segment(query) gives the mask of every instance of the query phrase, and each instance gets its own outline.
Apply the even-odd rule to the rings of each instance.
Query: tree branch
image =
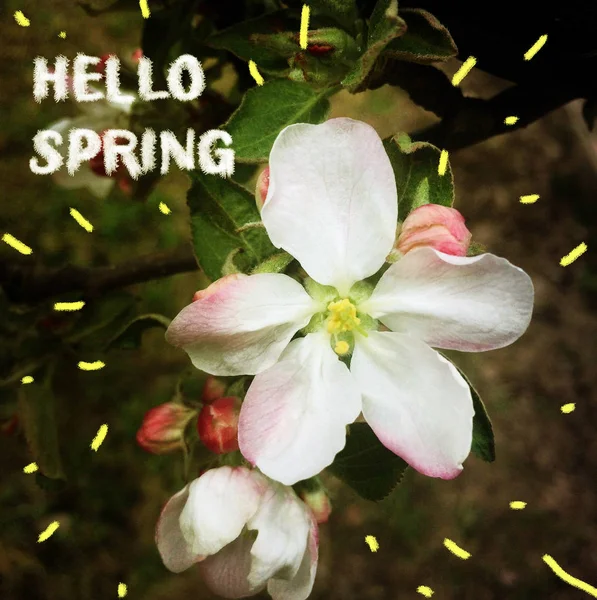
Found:
[[[90,268],[69,265],[64,267],[53,269],[23,261],[0,260],[0,284],[11,301],[33,303],[76,291],[86,295],[95,295],[106,291],[198,269],[198,265],[191,248],[187,247],[173,252],[151,254],[116,265]]]

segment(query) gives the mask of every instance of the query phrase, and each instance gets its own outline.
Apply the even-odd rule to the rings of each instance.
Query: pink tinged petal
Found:
[[[397,217],[397,195],[394,175],[389,159],[375,130],[365,123],[346,118],[337,118],[318,125],[296,124],[283,129],[274,143],[269,160],[269,186],[266,201],[260,214],[273,244],[292,254],[317,283],[336,286],[342,295],[346,295],[352,284],[378,272],[394,243]]]
[[[428,246],[445,253],[458,256],[466,256],[472,236],[465,224],[464,217],[456,209],[435,204],[427,204],[417,208],[409,214],[402,225],[397,245],[398,250],[403,254],[418,247]]]
[[[383,445],[402,458],[418,471],[428,476],[450,479],[455,477],[462,471],[462,463],[469,454],[472,441],[472,420],[474,413],[470,389],[453,365],[422,342],[405,335],[389,332],[371,332],[368,338],[358,338],[351,364],[351,370],[363,393],[363,415]]]
[[[192,552],[201,555],[214,555],[238,537],[245,526],[258,509],[261,497],[267,487],[267,480],[260,474],[243,467],[226,467],[209,470],[189,485],[189,497],[180,516],[180,529]]]
[[[269,273],[252,275],[229,275],[217,281],[195,297],[194,301],[177,315],[166,332],[166,340],[173,345],[182,347],[188,354],[194,366],[213,375],[235,375],[259,373],[274,364],[295,333],[307,324],[319,307],[299,283],[286,275]]]
[[[474,352],[491,350],[507,346],[519,338],[528,327],[532,313],[534,295],[532,281],[526,273],[506,260],[490,254],[468,257],[451,256],[429,248],[419,248],[410,252],[390,267],[382,277],[370,298],[359,306],[360,310],[376,318],[393,331],[408,333],[434,347]]]
[[[287,485],[291,485],[315,475],[331,464],[335,456],[345,445],[346,425],[354,421],[361,410],[360,395],[347,367],[339,360],[329,345],[329,335],[322,333],[314,333],[293,341],[275,365],[255,378],[248,391],[242,406],[239,421],[239,444],[242,455],[268,476]]]
[[[306,600],[311,593],[315,578],[318,560],[318,531],[317,524],[313,518],[311,521],[307,547],[298,571],[292,579],[286,580],[275,578],[271,579],[268,584],[268,591],[273,600]]]
[[[251,586],[249,582],[249,576],[252,561],[251,548],[254,542],[254,534],[246,532],[214,555],[209,557],[199,565],[204,582],[216,594],[225,598],[243,598],[256,594],[265,588],[265,583],[257,587]]]
[[[187,485],[167,502],[162,511],[157,525],[155,538],[158,550],[165,566],[171,571],[177,573],[184,571],[196,562],[201,561],[204,557],[192,552],[183,535],[179,523],[179,519],[189,495],[189,486]]]
[[[311,520],[311,516],[305,504],[299,499],[291,488],[274,483],[270,489],[264,496],[260,508],[248,524],[248,529],[259,531],[250,553],[253,557],[249,579],[250,584],[255,587],[263,586],[270,578],[275,577],[289,580],[295,577],[299,569],[306,550]]]

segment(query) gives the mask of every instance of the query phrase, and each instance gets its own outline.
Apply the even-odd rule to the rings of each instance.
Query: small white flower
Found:
[[[256,594],[266,588],[274,600],[305,600],[310,594],[315,576],[318,557],[318,528],[312,513],[290,488],[269,480],[260,473],[243,467],[222,467],[208,471],[173,496],[164,507],[156,529],[156,542],[165,567],[174,572],[182,572],[197,563],[207,584],[214,593],[227,598],[240,598]]]
[[[411,250],[384,272],[372,293],[359,282],[379,272],[395,241],[397,214],[396,180],[389,160],[375,129],[364,123],[341,117],[319,125],[299,124],[287,127],[278,136],[270,153],[268,190],[261,216],[272,242],[296,258],[320,290],[312,296],[295,280],[283,274],[232,275],[214,283],[176,316],[167,333],[168,342],[183,347],[196,367],[214,375],[256,374],[242,406],[239,423],[239,443],[242,454],[268,476],[290,486],[322,471],[345,445],[346,428],[361,412],[382,443],[423,474],[448,479],[458,476],[471,449],[473,409],[469,387],[455,368],[431,347],[467,351],[484,351],[504,347],[518,339],[528,326],[532,312],[533,286],[529,276],[506,260],[487,253],[473,257],[452,256],[428,247]],[[310,322],[308,335],[290,340]],[[350,369],[338,356],[350,357]]]

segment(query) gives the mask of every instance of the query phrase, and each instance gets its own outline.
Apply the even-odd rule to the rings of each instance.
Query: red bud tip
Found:
[[[188,422],[196,415],[197,411],[178,403],[168,402],[150,409],[145,415],[142,424],[136,435],[137,442],[144,450],[156,454],[163,454],[184,448],[184,430]]]
[[[240,399],[235,397],[222,397],[209,404],[204,406],[201,411],[197,423],[197,428],[200,439],[207,448],[214,453],[221,454],[238,450],[238,420],[241,403]]]

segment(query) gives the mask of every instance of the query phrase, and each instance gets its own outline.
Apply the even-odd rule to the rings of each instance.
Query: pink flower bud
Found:
[[[106,64],[107,60],[112,56],[115,56],[112,54],[104,54],[100,56],[100,60],[95,69],[97,71],[96,72],[100,73],[105,76],[105,72]]]
[[[463,216],[455,209],[435,204],[427,204],[417,208],[410,213],[402,225],[397,245],[397,250],[403,254],[417,247],[430,247],[447,254],[458,256],[466,256],[471,240],[471,232],[467,229]]]
[[[136,437],[138,443],[144,450],[156,454],[168,453],[184,447],[184,430],[188,422],[196,415],[197,411],[178,403],[168,402],[150,409],[145,415],[141,426]]]
[[[218,399],[224,397],[226,390],[226,384],[222,381],[212,376],[208,376],[203,388],[201,399],[201,402],[205,404],[211,404]]]
[[[143,57],[143,51],[140,47],[132,53],[131,57],[134,62],[135,63],[139,63],[141,57]]]
[[[205,404],[199,415],[197,423],[197,428],[200,439],[207,448],[214,453],[221,454],[238,450],[238,420],[241,403],[240,399],[235,397],[220,397],[211,404]]]
[[[311,509],[318,524],[327,522],[332,510],[330,499],[322,488],[314,491],[301,491],[300,496],[303,501]]]
[[[261,211],[267,195],[269,184],[270,174],[270,170],[269,165],[261,172],[257,180],[255,194],[255,200],[259,211]]]

